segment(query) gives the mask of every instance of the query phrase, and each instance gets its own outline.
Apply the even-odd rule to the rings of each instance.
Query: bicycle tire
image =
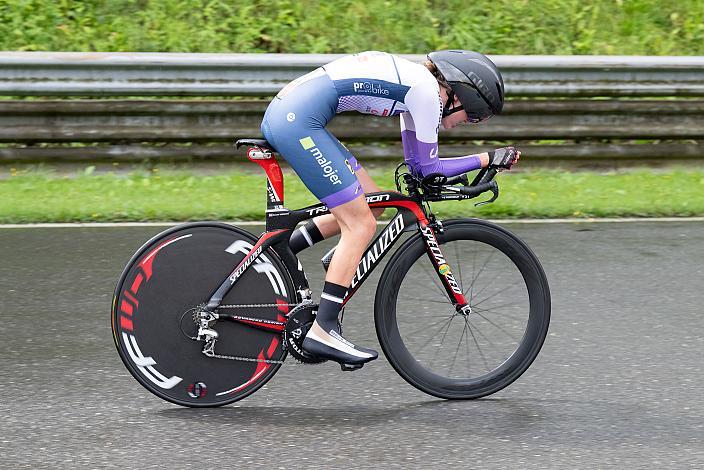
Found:
[[[375,300],[375,326],[382,349],[394,369],[409,383],[423,392],[445,399],[475,399],[495,393],[509,385],[525,372],[537,356],[544,342],[549,327],[551,304],[548,282],[540,262],[527,245],[510,232],[494,224],[474,219],[462,219],[443,222],[444,232],[436,235],[444,255],[451,259],[453,246],[459,260],[459,245],[471,245],[470,251],[475,259],[487,258],[479,271],[473,271],[470,287],[461,281],[462,269],[466,275],[468,270],[467,253],[462,261],[447,259],[457,280],[471,305],[476,305],[469,317],[459,316],[462,331],[449,372],[439,373],[435,370],[445,366],[441,359],[441,365],[433,369],[439,349],[444,347],[444,341],[448,334],[457,336],[457,329],[452,327],[456,312],[442,289],[432,287],[432,283],[423,274],[416,274],[415,265],[437,277],[435,269],[424,269],[423,262],[430,266],[423,238],[419,233],[412,236],[398,249],[385,268],[378,285]],[[510,295],[512,300],[527,297],[527,305],[523,302],[509,303],[502,307],[505,311],[511,306],[511,315],[504,313],[498,318],[495,309],[487,308],[486,302],[499,295],[486,293],[482,298],[478,282],[487,283],[480,275],[489,265],[515,267],[514,280],[520,284],[519,278],[524,281],[525,293],[519,285]],[[478,327],[485,324],[489,334],[506,344],[517,343],[510,354],[496,353],[496,367],[490,365],[479,341],[496,346]],[[426,307],[423,298],[408,305],[411,296],[430,291],[441,292],[447,305],[433,303],[431,307]],[[460,363],[460,372],[452,374],[464,336],[467,360]],[[418,348],[418,335],[429,336],[437,324],[445,321],[441,329],[428,339],[422,348]],[[422,349],[439,337],[443,341],[425,354]],[[410,334],[404,324],[414,322],[422,328]],[[513,337],[513,333],[521,328],[519,321],[527,316],[522,336]],[[477,352],[470,353],[470,335],[475,343]],[[472,375],[471,367],[486,369],[476,375]],[[414,315],[425,312],[425,316],[410,316],[406,310],[412,310]],[[439,315],[442,320],[431,319],[430,315]]]
[[[160,398],[179,405],[193,407],[212,407],[225,405],[246,397],[265,384],[280,369],[281,363],[232,360],[206,357],[202,352],[204,342],[195,340],[197,325],[189,316],[189,310],[207,302],[211,295],[257,241],[254,235],[237,227],[217,222],[198,222],[176,226],[157,235],[142,246],[129,261],[116,286],[111,315],[114,341],[123,363],[139,383]],[[222,304],[274,304],[278,307],[240,308],[237,315],[282,321],[290,303],[297,303],[297,295],[287,269],[273,250],[268,249],[245,273],[225,297]],[[279,333],[259,330],[236,322],[219,320],[214,327],[220,335],[215,346],[218,354],[283,362],[286,356]]]

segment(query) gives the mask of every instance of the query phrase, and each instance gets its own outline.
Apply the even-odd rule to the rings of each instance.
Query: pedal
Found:
[[[343,371],[352,371],[357,370],[362,368],[364,364],[354,364],[340,363],[341,369]]]

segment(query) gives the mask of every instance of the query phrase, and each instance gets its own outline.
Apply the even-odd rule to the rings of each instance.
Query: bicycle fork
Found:
[[[423,235],[427,253],[449,298],[455,306],[457,312],[463,315],[470,315],[471,309],[463,293],[452,272],[452,270],[447,262],[438,242],[433,228],[430,224],[426,225],[420,224],[420,230]],[[441,231],[443,227],[439,221],[435,223]]]

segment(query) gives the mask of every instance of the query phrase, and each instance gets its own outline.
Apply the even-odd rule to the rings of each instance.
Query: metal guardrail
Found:
[[[168,53],[62,53],[40,52],[0,52],[0,95],[11,96],[43,95],[54,96],[265,96],[274,94],[289,81],[340,56],[329,54],[190,54]],[[704,96],[704,56],[677,57],[607,56],[492,56],[504,75],[508,97],[549,97]],[[421,55],[403,55],[409,59],[420,62],[425,57]]]
[[[333,55],[261,54],[44,53],[30,52],[0,52],[0,96],[87,96],[105,99],[77,100],[0,100],[0,161],[5,161],[187,159],[234,159],[242,156],[226,144],[240,137],[256,137],[267,101],[235,100],[113,99],[117,96],[270,96],[296,77],[339,56]],[[471,144],[477,141],[508,141],[520,144],[526,157],[581,161],[600,159],[660,159],[665,156],[683,159],[704,158],[699,141],[704,140],[704,100],[695,98],[704,96],[704,57],[530,56],[494,56],[506,79],[509,100],[502,115],[479,125],[463,126],[441,133],[443,155],[457,155],[487,148]],[[344,112],[331,123],[330,129],[362,158],[400,157],[398,120]],[[545,145],[545,140],[561,140],[561,145]],[[404,56],[419,62],[424,56]]]
[[[68,100],[64,101],[0,101],[0,142],[42,143],[47,142],[141,142],[148,141],[171,142],[227,142],[239,137],[255,137],[260,135],[260,124],[268,103],[264,101],[172,101],[142,100],[138,101],[90,100]],[[603,100],[520,100],[508,102],[502,114],[477,125],[463,125],[440,133],[444,141],[498,140],[503,141],[556,139],[563,140],[586,139],[699,139],[704,134],[704,100],[631,100],[619,102]],[[344,113],[335,117],[328,127],[339,139],[360,142],[399,140],[399,120],[355,113]]]

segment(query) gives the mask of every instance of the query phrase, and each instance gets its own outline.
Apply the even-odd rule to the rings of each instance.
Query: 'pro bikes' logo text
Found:
[[[371,82],[353,82],[353,91],[356,93],[372,94],[375,95],[388,96],[390,92],[388,89],[383,88],[380,84],[376,84]]]
[[[312,138],[309,136],[299,140],[304,150],[309,150],[321,168],[324,176],[334,185],[340,185],[343,183],[337,174],[337,170],[333,168],[332,162],[326,159],[317,147]]]
[[[426,239],[427,244],[439,267],[439,271],[447,280],[453,292],[457,294],[462,294],[462,291],[456,281],[438,245],[437,241],[431,228],[425,225],[421,230]]]

